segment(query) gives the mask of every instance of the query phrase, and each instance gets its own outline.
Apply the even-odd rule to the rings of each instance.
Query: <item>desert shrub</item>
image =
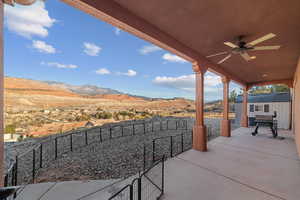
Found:
[[[89,121],[91,118],[92,117],[86,114],[82,114],[81,116],[76,116],[75,120],[78,121]]]
[[[14,133],[16,132],[15,128],[16,130],[16,125],[14,124],[8,124],[10,125],[6,125],[5,128],[5,133],[15,134]]]
[[[112,114],[110,112],[102,111],[104,112],[99,112],[95,114],[95,118],[100,119],[111,119],[112,118]]]
[[[118,112],[115,112],[113,115],[113,119],[118,121],[119,119],[120,121],[120,117],[118,113]]]

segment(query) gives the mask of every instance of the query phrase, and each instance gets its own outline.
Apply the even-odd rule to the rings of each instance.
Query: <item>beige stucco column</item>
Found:
[[[221,136],[228,137],[232,136],[231,135],[231,130],[229,116],[229,100],[228,96],[229,92],[229,87],[230,79],[229,79],[226,77],[222,77],[223,89],[223,118],[221,122]]]
[[[0,182],[0,186],[3,186],[4,182],[3,175],[4,177],[4,81],[3,62],[3,19],[4,21],[3,16],[4,11],[3,8],[4,4],[1,0],[0,3],[0,36],[1,34],[0,43],[0,178],[1,176]]]
[[[197,63],[193,63],[193,69],[195,73],[195,77],[196,81],[195,80],[196,88],[195,101],[196,113],[196,117],[195,124],[193,130],[193,149],[201,151],[207,151],[207,141],[206,128],[204,124],[204,75],[207,70],[208,69],[202,66],[201,66]]]
[[[247,87],[244,87],[243,90],[243,97],[242,110],[241,123],[241,127],[248,127],[248,120],[247,111],[248,95],[248,91]]]

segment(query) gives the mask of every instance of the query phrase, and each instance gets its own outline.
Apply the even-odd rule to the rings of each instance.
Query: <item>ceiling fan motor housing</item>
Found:
[[[246,42],[242,41],[239,41],[238,46],[241,48],[245,48]]]

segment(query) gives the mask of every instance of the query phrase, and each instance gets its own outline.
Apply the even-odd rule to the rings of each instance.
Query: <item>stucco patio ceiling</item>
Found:
[[[190,61],[198,61],[201,65],[209,67],[210,70],[227,76],[235,81],[244,85],[262,82],[271,81],[292,80],[300,53],[300,0],[290,0],[286,1],[280,0],[253,0],[249,1],[233,0],[185,0],[152,0],[148,1],[134,0],[61,0],[67,3],[99,18],[123,29],[181,56]],[[252,56],[256,56],[256,59],[246,62],[240,55],[234,55],[224,63],[217,65],[218,61],[225,57],[224,55],[210,58],[206,58],[207,55],[230,50],[230,47],[224,45],[224,41],[234,41],[235,37],[241,35],[245,35],[246,42],[250,42],[269,33],[273,33],[278,36],[259,44],[264,45],[281,45],[280,50],[258,51],[248,52]]]

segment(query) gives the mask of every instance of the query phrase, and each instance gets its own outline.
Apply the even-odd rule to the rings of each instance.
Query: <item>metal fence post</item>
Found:
[[[178,121],[175,121],[175,128],[177,131],[178,127]]]
[[[129,186],[130,190],[130,198],[129,196],[130,200],[131,200],[135,199],[133,197],[133,185],[132,184]]]
[[[183,153],[184,151],[184,145],[183,138],[184,140],[183,134],[182,132],[181,135],[181,149]]]
[[[16,156],[15,161],[15,172],[14,177],[15,179],[14,181],[15,187],[18,183],[17,184],[18,180],[18,156]]]
[[[123,126],[121,126],[121,131],[122,136],[123,138],[124,134]]]
[[[146,128],[145,121],[143,125],[144,131],[144,135],[146,132]]]
[[[153,140],[152,143],[152,163],[154,163],[155,159],[155,140]]]
[[[160,121],[160,129],[162,132],[162,121]]]
[[[71,132],[70,137],[70,150],[72,153],[73,149],[73,135],[72,137],[73,134]]]
[[[135,134],[135,125],[133,123],[133,130],[132,128],[133,134],[134,136]]]
[[[32,183],[36,182],[35,181],[35,161],[36,153],[34,148],[33,151],[33,160],[32,173]]]
[[[165,158],[163,155],[162,162],[162,189],[161,187],[162,190],[162,194],[164,194],[164,166]]]
[[[111,125],[109,129],[110,135],[110,139],[112,139],[112,129]]]
[[[193,130],[191,130],[191,146],[193,146]]]
[[[167,120],[167,130],[169,130],[169,120]]]
[[[102,128],[100,128],[99,132],[99,136],[100,138],[99,137],[101,144],[102,142]]]
[[[43,164],[43,143],[41,143],[40,146],[40,168],[42,168]]]
[[[58,146],[57,142],[58,144],[57,139],[57,137],[55,137],[55,159],[57,159],[58,155],[57,144]]]
[[[145,171],[146,165],[146,147],[144,143],[143,150],[143,171]]]
[[[139,177],[138,180],[138,200],[141,200],[142,198],[142,188],[141,177]]]
[[[185,123],[186,121],[185,125],[186,123],[186,130],[188,130],[188,124],[186,119]]]
[[[170,139],[170,156],[173,157],[173,136],[171,136]]]
[[[89,131],[85,130],[85,145],[88,145],[88,132]]]
[[[154,132],[154,121],[152,119],[152,132]]]
[[[15,163],[14,163],[11,170],[11,186],[14,186],[14,182],[15,168]],[[9,173],[6,175],[9,176]],[[8,184],[9,184],[9,183],[8,182]]]

